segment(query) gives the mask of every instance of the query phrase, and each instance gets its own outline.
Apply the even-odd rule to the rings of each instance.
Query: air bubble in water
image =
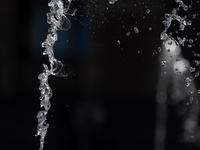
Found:
[[[133,30],[136,32],[134,33],[139,33],[139,31],[137,27],[133,27],[135,28]]]

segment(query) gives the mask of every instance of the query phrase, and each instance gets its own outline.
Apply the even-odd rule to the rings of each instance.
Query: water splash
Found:
[[[49,100],[52,97],[53,93],[48,83],[48,77],[51,75],[62,77],[66,77],[67,75],[64,70],[63,68],[64,66],[61,61],[58,60],[54,57],[53,46],[57,40],[58,39],[57,30],[65,30],[65,31],[69,30],[71,26],[71,22],[70,21],[65,15],[66,13],[69,9],[71,2],[71,0],[68,0],[67,3],[66,8],[64,8],[64,5],[62,0],[52,0],[47,4],[50,8],[50,13],[47,13],[47,23],[51,25],[51,26],[48,31],[49,33],[47,37],[43,43],[42,42],[42,47],[45,48],[43,55],[48,55],[49,60],[50,64],[50,69],[47,65],[43,64],[44,69],[42,73],[39,74],[38,78],[40,83],[39,88],[41,95],[39,99],[41,100],[40,105],[42,108],[43,106],[45,110],[39,111],[37,114],[38,123],[37,128],[37,132],[36,136],[40,136],[40,149],[38,150],[43,150],[44,146],[44,140],[47,133],[47,130],[49,126],[50,125],[45,122],[46,118],[49,108],[50,110],[51,104]]]
[[[190,21],[186,21],[186,17],[182,17],[178,15],[178,11],[180,11],[180,7],[182,7],[183,10],[186,11],[188,10],[188,6],[183,3],[183,1],[179,0],[175,0],[179,5],[179,7],[177,8],[173,8],[172,10],[172,14],[165,13],[165,21],[164,19],[163,23],[165,26],[165,28],[163,32],[161,32],[160,37],[161,40],[169,40],[167,39],[171,37],[167,34],[167,32],[170,27],[172,23],[172,21],[176,20],[177,21],[179,22],[179,30],[182,31],[185,29],[185,26],[190,25],[193,23]],[[182,40],[179,36],[178,41],[178,42],[172,37],[170,38],[173,38],[176,43],[180,42],[178,43],[183,46],[184,46],[184,41],[186,40]]]

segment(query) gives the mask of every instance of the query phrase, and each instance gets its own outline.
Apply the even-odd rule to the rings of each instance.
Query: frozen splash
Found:
[[[64,30],[66,31],[70,29],[71,25],[71,24],[70,20],[66,17],[66,13],[69,9],[72,0],[68,0],[67,3],[66,8],[65,8],[62,0],[50,0],[52,1],[47,4],[50,8],[50,13],[47,13],[47,23],[51,25],[48,31],[49,33],[47,37],[43,43],[42,42],[42,47],[45,48],[43,55],[48,55],[49,60],[50,64],[50,69],[47,65],[43,64],[44,69],[43,71],[38,77],[40,83],[39,88],[41,95],[39,99],[41,100],[40,105],[42,107],[46,110],[42,110],[37,113],[38,124],[37,127],[37,132],[36,136],[40,136],[40,149],[38,150],[43,150],[44,146],[44,140],[47,133],[47,130],[49,126],[49,124],[45,122],[46,120],[46,116],[51,106],[51,104],[49,100],[52,96],[53,94],[51,89],[48,83],[48,79],[49,75],[52,75],[61,77],[65,77],[68,75],[64,72],[63,68],[64,66],[61,61],[58,60],[54,57],[53,46],[57,40],[58,37],[57,32],[59,30]]]

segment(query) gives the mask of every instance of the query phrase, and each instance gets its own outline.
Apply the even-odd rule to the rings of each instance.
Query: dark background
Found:
[[[69,14],[76,8],[78,9],[75,16],[67,16],[71,20],[72,26],[69,31],[58,31],[58,40],[54,46],[55,56],[65,64],[70,77],[62,78],[51,76],[49,78],[49,82],[54,94],[50,100],[52,105],[47,117],[47,121],[50,125],[45,141],[45,150],[63,149],[74,150],[105,150],[112,149],[119,150],[123,149],[154,150],[154,137],[156,117],[156,98],[158,78],[161,78],[160,69],[159,54],[153,54],[161,44],[160,38],[160,34],[164,29],[162,22],[166,12],[171,13],[172,8],[177,6],[174,0],[143,0],[139,1],[131,0],[118,0],[115,5],[111,5],[105,0],[97,0],[85,1],[81,0],[72,2],[73,4],[70,9]],[[49,26],[46,22],[46,13],[49,12],[48,4],[49,0],[39,0],[19,1],[7,0],[1,2],[2,6],[0,12],[1,16],[0,33],[1,48],[0,63],[0,94],[1,102],[0,106],[1,116],[1,123],[0,127],[1,135],[1,147],[5,147],[10,150],[15,149],[23,149],[34,150],[39,149],[39,137],[35,138],[37,123],[36,114],[40,110],[39,99],[40,94],[38,89],[39,83],[37,77],[43,70],[42,65],[44,63],[49,65],[47,56],[42,55],[43,49],[40,45],[46,37]],[[181,143],[178,137],[183,130],[182,123],[175,113],[176,106],[168,106],[168,113],[166,145],[166,149],[174,150],[187,149],[194,149],[198,147],[190,143]],[[193,59],[192,52],[186,47],[183,52],[184,57],[192,63]],[[196,20],[192,27],[187,28],[197,27],[195,31],[190,33],[191,38],[197,35],[198,21]],[[198,12],[199,5],[195,4],[192,11],[187,12],[190,19],[193,12]],[[137,26],[140,32],[137,35],[132,29]],[[179,36],[184,35],[187,31],[181,32]],[[148,15],[146,12],[147,8],[151,11]],[[127,31],[131,33],[130,36],[126,36]],[[121,44],[116,43],[119,39]],[[147,30],[152,27],[152,31]],[[198,52],[198,48],[193,50]]]

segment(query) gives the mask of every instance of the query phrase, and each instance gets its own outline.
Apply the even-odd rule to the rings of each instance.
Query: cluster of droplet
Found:
[[[69,8],[72,0],[68,0],[68,3],[67,8],[64,8],[64,5],[62,0],[51,0],[51,2],[47,4],[50,8],[50,13],[47,13],[47,23],[51,25],[48,31],[49,33],[47,37],[43,43],[42,42],[42,47],[45,48],[43,55],[48,55],[49,60],[50,64],[50,70],[47,65],[43,64],[44,69],[43,71],[38,77],[40,83],[39,88],[41,95],[39,99],[41,100],[40,105],[42,108],[43,106],[45,110],[39,111],[37,114],[38,123],[37,128],[37,132],[36,136],[40,136],[40,150],[43,150],[44,146],[44,140],[47,133],[47,130],[49,126],[50,125],[45,122],[46,120],[46,116],[51,106],[49,99],[51,98],[53,94],[51,89],[48,83],[48,76],[51,75],[64,77],[68,75],[63,71],[63,66],[62,62],[58,60],[54,57],[53,46],[57,40],[57,30],[61,29],[63,30],[67,30],[71,27],[71,23],[65,15]]]
[[[165,21],[164,19],[163,23],[165,26],[165,28],[163,32],[161,32],[160,37],[161,40],[167,41],[171,41],[171,40],[175,42],[176,46],[180,46],[178,45],[184,46],[185,41],[187,41],[189,42],[188,47],[191,48],[194,41],[193,39],[186,39],[184,36],[183,38],[177,37],[177,41],[170,35],[167,34],[167,31],[171,25],[172,21],[175,20],[179,22],[179,30],[182,31],[185,29],[185,26],[190,25],[193,23],[190,21],[186,21],[186,16],[182,18],[183,17],[179,16],[177,12],[179,11],[182,6],[182,8],[185,12],[186,11],[188,10],[188,6],[184,4],[184,2],[180,0],[175,0],[175,2],[179,4],[179,7],[177,8],[173,8],[172,13],[172,14],[165,13]],[[198,70],[195,74],[195,76],[186,77],[185,82],[186,87],[189,87],[194,79],[199,76],[199,72]],[[192,72],[195,72],[195,68],[191,67],[189,69],[189,67],[185,69],[189,70],[192,74]],[[196,60],[194,60],[197,66],[200,64],[200,61]],[[177,68],[175,68],[175,70],[178,74],[179,73],[179,69]],[[192,17],[193,19],[196,18],[196,14],[193,14]],[[163,66],[167,65],[165,64],[167,63],[163,63],[165,61],[162,61],[162,67]],[[170,49],[167,49],[168,52],[170,52]],[[168,42],[169,46],[170,45],[172,44]],[[200,34],[200,33],[197,33],[197,35]]]
[[[161,32],[160,39],[163,40],[167,40],[169,38],[169,34],[168,36],[167,31],[171,25],[172,21],[175,20],[179,22],[179,30],[182,31],[184,30],[186,25],[190,25],[192,24],[191,21],[189,21],[187,22],[185,17],[182,18],[182,17],[177,14],[177,12],[179,9],[180,8],[175,9],[177,8],[173,8],[172,13],[173,14],[170,14],[166,13],[165,16],[165,21],[164,19],[163,23],[165,26],[165,28],[163,32]],[[182,6],[182,7],[185,11],[189,8],[181,1],[182,2],[179,1],[177,2],[181,2],[179,4],[179,7]],[[181,45],[185,44],[184,43],[183,39],[182,41],[181,38],[178,38],[179,44]],[[180,5],[180,4],[181,3],[183,5]]]
[[[185,29],[185,26],[190,25],[193,23],[190,21],[186,21],[187,16],[182,17],[177,14],[179,13],[177,13],[180,9],[181,6],[183,10],[186,11],[188,10],[188,6],[184,4],[184,2],[180,0],[175,0],[177,4],[178,3],[179,3],[179,7],[178,8],[174,8],[173,7],[172,14],[170,14],[166,13],[165,16],[165,21],[164,19],[163,23],[165,26],[165,28],[163,32],[161,32],[160,37],[160,39],[165,41],[166,40],[173,40],[175,42],[176,46],[180,46],[178,45],[184,46],[184,41],[185,43],[186,39],[185,37],[181,38],[179,37],[175,38],[178,40],[176,40],[171,36],[171,32],[169,36],[167,33],[167,31],[171,25],[173,20],[175,20],[179,22],[179,30],[182,31]],[[193,43],[193,42],[192,38],[190,41],[189,39],[189,43]],[[192,45],[190,44],[188,44],[188,47],[192,47]],[[194,18],[197,16],[192,17]],[[175,32],[178,33],[178,31]]]

